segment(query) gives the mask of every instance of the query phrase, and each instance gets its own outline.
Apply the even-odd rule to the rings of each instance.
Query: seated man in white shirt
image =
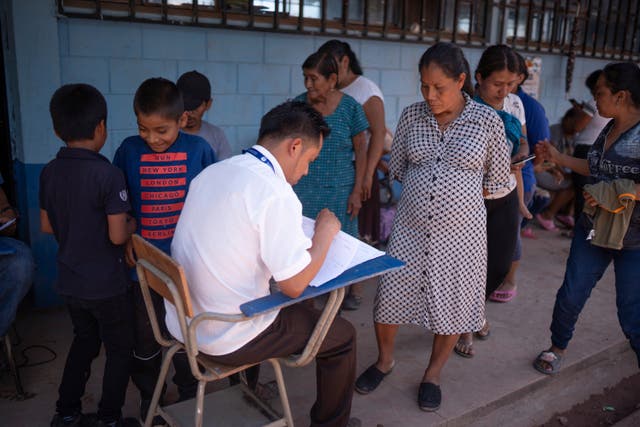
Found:
[[[172,242],[172,254],[183,267],[188,281],[195,313],[210,311],[222,313],[238,313],[241,304],[269,294],[269,280],[273,276],[284,295],[298,297],[321,267],[333,238],[340,229],[340,223],[333,213],[325,209],[317,215],[314,238],[308,239],[302,231],[302,207],[291,186],[308,173],[308,166],[318,155],[329,129],[320,114],[304,103],[288,102],[274,108],[262,118],[257,144],[242,154],[208,167],[193,180]],[[244,322],[228,323],[213,321],[202,324],[198,331],[199,349],[221,363],[235,365],[258,362],[269,358],[285,356],[302,351],[321,313],[300,303]],[[316,357],[317,397],[310,414],[312,426],[334,426],[359,425],[355,419],[349,424],[356,360],[355,330],[349,322],[341,318],[336,318]],[[167,328],[177,339],[181,338],[175,311],[172,305],[165,302]]]

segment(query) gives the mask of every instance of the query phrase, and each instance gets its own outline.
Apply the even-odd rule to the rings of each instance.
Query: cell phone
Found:
[[[17,218],[13,218],[2,224],[0,224],[0,231],[1,231],[9,227],[14,224],[17,220]]]
[[[518,160],[511,163],[511,165],[515,166],[517,165],[521,165],[529,161],[534,159],[536,156],[535,154],[531,154],[519,160]]]

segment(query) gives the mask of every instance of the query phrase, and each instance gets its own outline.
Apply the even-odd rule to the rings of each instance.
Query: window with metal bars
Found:
[[[173,23],[185,25],[238,28],[316,34],[340,35],[395,40],[418,41],[452,40],[460,43],[483,45],[488,42],[489,12],[490,0],[293,0],[58,0],[58,11],[65,16],[104,19]]]
[[[640,52],[639,31],[640,0],[582,0],[578,1],[562,0],[558,1],[544,0],[515,0],[508,1],[502,0],[497,2],[499,11],[499,38],[522,50],[563,53],[573,52],[578,55],[610,59],[637,60]]]
[[[462,45],[479,46],[503,42],[522,50],[565,54],[571,51],[578,55],[617,59],[638,59],[640,50],[639,30],[640,0],[352,0],[58,0],[59,13],[72,17],[169,23],[210,27],[237,28],[310,34],[337,35],[375,39],[421,42],[452,41]]]

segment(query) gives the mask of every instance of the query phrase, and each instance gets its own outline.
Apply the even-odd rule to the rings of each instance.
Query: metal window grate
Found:
[[[63,16],[112,20],[117,20],[294,33],[427,43],[443,40],[467,46],[482,46],[502,42],[524,51],[566,54],[572,48],[577,55],[614,59],[637,60],[640,53],[639,28],[640,0],[344,0],[58,0],[58,11]]]

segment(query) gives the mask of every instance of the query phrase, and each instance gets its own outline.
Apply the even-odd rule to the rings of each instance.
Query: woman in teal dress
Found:
[[[325,53],[314,53],[306,59],[302,66],[307,92],[298,96],[295,100],[307,102],[323,115],[331,130],[330,134],[325,140],[318,158],[310,165],[308,174],[300,180],[294,189],[303,206],[303,215],[314,219],[322,208],[327,208],[333,212],[343,224],[341,230],[357,238],[358,230],[357,216],[362,202],[362,188],[367,160],[367,149],[364,131],[369,127],[363,108],[355,99],[337,90],[338,66],[332,55]]]

